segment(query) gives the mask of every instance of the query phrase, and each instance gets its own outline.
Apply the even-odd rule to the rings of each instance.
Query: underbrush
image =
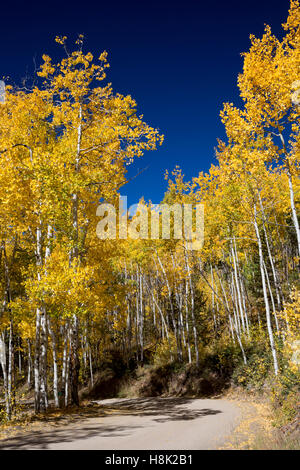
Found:
[[[252,450],[299,450],[300,442],[300,434],[295,435],[291,435],[285,436],[281,431],[275,431],[272,438],[266,437],[263,433],[257,435],[255,440],[252,446]]]

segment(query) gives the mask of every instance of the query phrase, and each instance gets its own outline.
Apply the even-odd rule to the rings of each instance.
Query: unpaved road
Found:
[[[216,449],[224,443],[240,420],[240,409],[233,403],[223,399],[154,398],[138,398],[136,399],[111,399],[99,401],[101,413],[88,415],[77,419],[73,423],[64,425],[48,426],[41,430],[29,430],[17,436],[0,441],[0,450],[17,449],[34,449],[73,450],[77,449],[90,450],[102,449],[108,450],[189,450]]]

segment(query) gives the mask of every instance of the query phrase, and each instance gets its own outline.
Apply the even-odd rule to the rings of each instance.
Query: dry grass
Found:
[[[274,427],[274,414],[267,396],[251,394],[235,390],[230,390],[226,395],[226,399],[234,401],[236,405],[240,407],[242,412],[242,420],[235,430],[226,444],[221,448],[228,450],[300,450],[300,435],[296,433],[292,434],[284,433],[279,429]]]

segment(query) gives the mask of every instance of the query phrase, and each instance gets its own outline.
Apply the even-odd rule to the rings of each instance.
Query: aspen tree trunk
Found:
[[[292,213],[292,217],[295,228],[297,238],[298,246],[298,253],[300,257],[300,232],[299,223],[296,210],[294,199],[294,193],[292,181],[292,175],[291,175],[289,167],[288,166],[287,170],[289,185],[290,194],[290,198]]]
[[[174,281],[174,291],[178,312],[178,331],[180,343],[182,345],[183,343],[183,348],[187,347],[186,346],[186,341],[185,337],[183,320],[182,307],[182,298],[181,293],[177,285],[175,279]]]
[[[233,313],[234,317],[234,321],[232,320],[229,309],[228,311],[230,324],[233,325],[237,340],[240,347],[243,359],[245,365],[247,364],[247,360],[241,337],[241,332],[240,317],[238,313],[237,301],[236,296],[235,287],[233,279],[233,272],[232,275],[231,294]]]
[[[73,316],[72,324],[70,344],[70,363],[69,369],[70,393],[71,405],[79,406],[78,384],[79,372],[80,367],[78,351],[79,347],[78,340],[78,319],[77,314]]]
[[[185,320],[186,326],[187,339],[187,343],[188,357],[189,363],[192,363],[192,359],[190,341],[189,322],[189,317],[188,298],[188,282],[186,279],[185,284],[185,296],[186,312],[186,316]]]
[[[240,264],[237,250],[235,237],[233,237],[234,245],[234,250],[236,262],[237,272],[237,276],[239,283],[241,295],[242,303],[242,308],[244,316],[247,333],[248,337],[250,337],[249,326],[247,310],[246,305],[246,288],[243,281],[242,274],[241,276]]]
[[[78,353],[78,345],[79,319],[75,313],[73,316],[71,327],[70,350],[69,375],[71,405],[79,406],[79,400],[78,389],[80,365]],[[78,194],[73,192],[72,198],[73,220],[74,238],[75,236],[74,245],[71,256],[71,260],[78,259],[79,255],[79,249],[78,245],[79,241],[78,212]],[[77,148],[75,164],[75,172],[78,173],[80,168],[80,157],[82,133],[82,106],[80,106],[79,113],[79,124],[77,130]]]
[[[239,273],[240,279],[241,290],[242,296],[243,308],[244,310],[245,318],[247,333],[248,337],[250,337],[249,324],[250,321],[248,317],[248,310],[246,304],[246,297],[247,299],[246,289],[245,285]]]
[[[184,349],[186,346],[186,341],[184,329],[184,325],[182,309],[183,304],[181,292],[179,290],[177,286],[176,280],[174,280],[174,286],[175,296],[178,308],[179,314],[178,322],[178,326],[180,341],[180,345],[183,342]],[[172,253],[171,256],[174,272],[176,272],[176,266],[173,255]]]
[[[135,330],[136,350],[136,360],[138,364],[140,360],[139,351],[139,335],[140,325],[140,321],[139,296],[139,280],[138,271],[138,267],[137,265],[136,274],[136,319],[135,323],[136,327]]]
[[[152,300],[152,306],[153,320],[153,324],[156,329],[157,324],[156,326],[156,309],[155,304]]]
[[[14,393],[13,386],[14,388],[14,355],[13,332],[13,322],[11,319],[9,329],[9,338],[8,361],[8,376],[7,378],[8,384],[7,388],[8,392],[8,404],[7,408],[8,412],[7,417],[9,421],[11,418],[12,412],[14,405],[13,395]]]
[[[19,373],[20,377],[22,374],[22,365],[21,348],[21,340],[22,339],[18,338],[18,359]]]
[[[194,292],[192,282],[191,274],[189,265],[189,261],[187,253],[187,250],[185,250],[185,257],[186,267],[188,275],[189,283],[191,298],[191,312],[192,326],[194,338],[195,353],[196,363],[197,367],[199,364],[199,355],[198,342],[198,338],[195,319],[194,312]]]
[[[236,334],[239,345],[242,353],[243,359],[245,366],[247,363],[247,361],[244,349],[240,335],[237,330],[236,328]]]
[[[86,372],[87,366],[87,341],[86,334],[82,334],[81,337],[81,346],[82,350],[83,364],[84,372]]]
[[[178,336],[178,331],[176,323],[176,321],[174,313],[174,308],[172,298],[172,294],[170,285],[162,262],[158,254],[157,250],[156,249],[156,254],[163,274],[167,287],[170,306],[171,312],[171,318],[175,336],[177,349],[177,355],[179,360],[182,361],[182,351],[179,337]]]
[[[265,261],[264,264],[264,269],[267,282],[269,292],[272,306],[274,318],[275,318],[275,323],[277,332],[279,332],[279,328],[278,321],[277,317],[275,304],[273,295],[271,287],[268,273],[266,268]]]
[[[88,348],[89,352],[89,363],[90,375],[91,385],[93,388],[94,384],[94,379],[93,372],[92,359],[91,348],[90,344]]]
[[[233,328],[232,319],[230,315],[229,314],[229,318],[230,330],[233,342],[235,345],[235,340]]]
[[[223,294],[224,299],[226,304],[228,315],[229,320],[230,330],[232,337],[234,344],[235,342],[235,341],[233,329],[233,322],[231,317],[229,305],[228,300],[225,289],[222,282],[221,278],[218,272],[217,270],[217,276],[220,284],[221,290]]]
[[[214,284],[213,271],[212,264],[210,263],[211,281],[212,286],[213,288],[211,292],[212,309],[213,317],[214,327],[216,333],[217,330],[217,325],[215,311],[215,304],[214,291],[215,289]]]
[[[37,307],[36,312],[36,324],[35,347],[34,367],[35,389],[35,412],[39,413],[41,408],[40,379],[40,363],[41,341],[41,311],[39,307]],[[41,238],[42,236],[41,227],[39,226],[36,232],[36,261],[37,269],[39,270],[42,264],[42,242]],[[38,282],[40,279],[40,274],[38,271]]]
[[[64,401],[61,405],[67,406],[68,402],[68,376],[67,372],[68,364],[68,333],[69,333],[68,329],[68,325],[65,326],[64,337],[63,356],[62,361],[61,382],[61,392],[64,396]]]
[[[282,306],[281,297],[281,292],[280,283],[278,279],[277,273],[273,259],[273,257],[271,251],[267,232],[265,223],[265,219],[266,219],[263,205],[260,194],[259,193],[259,197],[260,205],[263,217],[262,218],[262,222],[265,239],[270,263],[273,277],[277,300],[278,309],[281,310]]]
[[[40,398],[41,402],[40,411],[46,411],[48,407],[48,398],[47,375],[47,352],[48,334],[47,321],[46,310],[47,309],[43,308],[41,314],[41,332],[40,336],[41,340],[40,351]]]
[[[47,379],[47,344],[48,340],[47,321],[46,309],[38,307],[36,311],[36,330],[35,353],[34,370],[35,368],[35,411],[38,412],[47,410],[48,406]],[[39,282],[41,277],[40,270],[43,264],[42,251],[42,229],[40,224],[37,229],[36,236],[36,263],[38,271],[37,276]]]
[[[235,288],[237,296],[237,310],[239,311],[242,324],[243,332],[245,332],[246,328],[245,326],[244,315],[242,304],[241,294],[239,281],[237,269],[237,263],[235,253],[232,242],[231,244],[231,252],[234,268],[234,272]]]
[[[52,345],[53,366],[53,391],[54,401],[55,407],[59,407],[58,383],[58,365],[57,348],[57,344],[55,334],[51,325],[50,320],[49,321],[48,327],[51,339]]]
[[[27,378],[27,382],[28,388],[31,388],[31,380],[32,364],[31,347],[31,343],[29,339],[27,340],[28,350],[28,367]]]
[[[126,324],[127,332],[127,355],[128,359],[131,354],[132,338],[132,321],[131,308],[130,295],[126,293],[127,311],[128,311]],[[128,282],[127,266],[125,261],[124,273],[125,283],[126,286]]]
[[[235,330],[238,342],[241,350],[244,363],[245,364],[247,364],[247,361],[239,330],[238,331],[238,326],[237,317],[239,321],[239,318],[234,308],[234,304],[233,295],[232,296],[232,302],[235,319],[234,323],[231,319],[231,315],[229,307],[225,290],[222,285],[220,277],[218,275],[223,294],[224,294],[225,302],[221,299],[220,299],[222,302],[229,316],[230,325],[234,325]],[[231,273],[232,275],[232,288],[234,291],[233,273]],[[213,288],[208,282],[203,274],[202,275],[210,287],[211,288]],[[216,292],[214,293],[219,297]]]
[[[65,404],[66,408],[69,405],[71,389],[70,386],[70,374],[71,354],[71,338],[72,334],[71,329],[69,329],[67,335],[68,333],[67,352],[66,362],[65,379]]]
[[[272,355],[273,357],[275,375],[278,375],[279,368],[278,367],[277,355],[275,345],[273,333],[272,328],[270,310],[269,302],[267,293],[266,280],[265,276],[264,267],[263,253],[261,239],[257,222],[257,213],[256,204],[254,204],[254,225],[258,244],[260,265],[261,276],[265,305],[266,312],[267,326]]]
[[[5,289],[4,309],[8,308],[10,319],[9,327],[8,348],[8,365],[6,370],[7,359],[6,358],[6,347],[4,333],[3,335],[1,357],[1,362],[3,371],[4,381],[6,381],[5,393],[6,403],[6,415],[8,420],[10,420],[12,415],[13,405],[14,407],[13,397],[14,375],[14,355],[13,332],[13,321],[11,317],[11,312],[9,306],[12,299],[11,292],[10,275],[7,256],[6,255],[6,251],[5,242],[3,242],[1,248],[1,252],[3,253],[4,265]]]
[[[162,331],[166,331],[165,332],[169,347],[170,352],[171,350],[171,346],[169,338],[168,329],[164,316],[162,310],[159,305],[155,297],[153,290],[147,285],[149,293],[151,294],[153,301],[155,304],[159,312],[161,317],[162,327]]]
[[[40,348],[39,369],[40,379],[39,377],[40,389],[40,411],[46,411],[48,408],[48,362],[47,358],[48,352],[48,321],[46,308],[44,304],[40,310]],[[47,268],[46,266],[47,260],[50,255],[50,245],[52,234],[52,227],[48,224],[47,231],[47,241],[45,249],[44,261],[45,267],[45,275],[47,275]],[[38,266],[43,266],[42,249],[42,233],[39,227],[39,233],[37,239],[37,250]],[[38,273],[38,278],[40,281],[40,273]]]
[[[35,412],[38,413],[40,412],[40,372],[39,368],[40,358],[40,310],[41,309],[37,308],[36,313],[36,321],[35,344],[34,367],[34,378],[35,400]]]
[[[143,305],[143,293],[142,272],[138,265],[137,267],[136,274],[137,291],[136,292],[136,327],[137,349],[137,361],[142,364],[143,362]]]
[[[144,360],[144,330],[144,318],[143,299],[143,283],[142,272],[140,269],[140,290],[139,288],[140,294],[140,328],[139,332],[140,348],[140,360],[142,364]]]
[[[186,348],[186,340],[184,328],[183,311],[182,313],[183,302],[181,293],[178,293],[176,294],[178,299],[177,304],[178,302],[179,317],[179,321],[180,337],[180,341],[182,340],[184,348]],[[176,285],[175,288],[176,290]]]
[[[232,295],[233,306],[235,321],[236,326],[240,336],[242,333],[240,318],[237,299],[236,287],[233,276],[233,272],[232,274],[232,281],[231,285]]]
[[[286,158],[285,165],[286,163],[286,170],[288,178],[290,197],[290,201],[292,214],[292,218],[294,225],[296,233],[298,248],[298,253],[300,257],[300,230],[295,203],[294,193],[292,179],[289,162],[288,159],[288,153],[286,147],[284,138],[282,134],[278,128],[280,138]]]
[[[232,275],[232,301],[234,314],[235,322],[233,322],[238,343],[240,347],[242,354],[243,360],[245,365],[247,364],[247,360],[246,356],[241,337],[241,330],[240,319],[237,308],[237,303],[235,289],[233,278],[233,272]],[[234,302],[234,298],[235,296],[235,300]]]
[[[3,381],[5,397],[6,413],[7,419],[10,420],[11,416],[11,403],[9,399],[8,386],[7,362],[7,358],[6,345],[4,332],[2,332],[0,336],[0,359],[3,375]]]
[[[127,330],[127,345],[128,355],[132,354],[131,353],[132,332],[132,320],[130,304],[129,296],[126,296],[127,304],[127,311],[128,311],[126,324]]]

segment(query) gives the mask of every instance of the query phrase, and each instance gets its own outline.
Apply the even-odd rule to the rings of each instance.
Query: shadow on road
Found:
[[[137,426],[104,426],[100,424],[90,426],[90,425],[78,427],[54,429],[50,432],[36,431],[23,434],[13,438],[6,439],[0,442],[0,450],[42,449],[47,449],[49,444],[71,442],[75,440],[89,439],[96,436],[101,437],[108,437],[108,438],[124,436],[128,435],[132,429],[139,427]]]
[[[189,409],[182,406],[192,403],[194,399],[184,398],[139,398],[116,401],[109,405],[104,404],[103,409],[111,409],[118,410],[121,412],[137,416],[152,416],[154,421],[162,423],[170,421],[192,420],[203,416],[219,414],[222,411],[208,408],[198,409]],[[160,416],[157,418],[154,416]]]
[[[127,399],[91,407],[86,407],[69,416],[63,415],[51,418],[41,418],[41,426],[45,420],[47,425],[49,421],[52,426],[49,431],[49,427],[36,431],[28,430],[14,437],[0,441],[0,450],[35,449],[47,449],[49,444],[60,443],[65,443],[78,440],[89,439],[93,437],[110,438],[130,435],[132,431],[143,427],[143,424],[126,426],[117,424],[109,425],[108,420],[113,416],[114,418],[127,416],[150,417],[154,421],[158,423],[165,423],[169,421],[182,421],[191,420],[205,416],[222,413],[222,411],[208,408],[198,409],[190,409],[186,406],[193,402],[193,399],[183,398],[156,398],[147,398]]]

